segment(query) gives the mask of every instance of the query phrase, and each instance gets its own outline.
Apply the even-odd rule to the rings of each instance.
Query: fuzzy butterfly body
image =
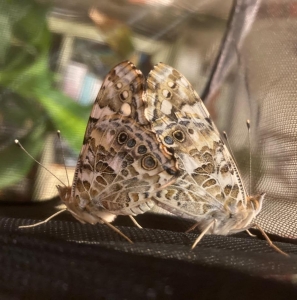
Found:
[[[131,62],[123,62],[112,69],[105,79],[93,106],[87,127],[81,152],[78,161],[72,187],[58,187],[61,198],[71,213],[80,221],[94,224],[101,221],[110,222],[118,215],[136,215],[148,211],[156,204],[173,214],[196,221],[202,230],[215,221],[208,233],[227,234],[246,229],[261,209],[263,195],[248,197],[235,164],[201,100],[185,77],[173,68],[160,63],[151,71],[146,82],[140,71]]]

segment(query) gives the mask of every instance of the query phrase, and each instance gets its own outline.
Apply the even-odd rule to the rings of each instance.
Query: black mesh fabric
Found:
[[[59,200],[40,205],[37,210],[36,206],[4,206],[2,210],[0,238],[1,252],[0,251],[1,267],[0,295],[6,299],[84,299],[89,296],[98,299],[227,299],[231,297],[238,299],[292,299],[297,296],[297,290],[293,283],[297,265],[296,259],[297,245],[288,240],[273,236],[276,245],[290,254],[290,259],[281,255],[268,246],[266,241],[249,236],[245,233],[226,237],[220,236],[206,236],[192,252],[190,248],[198,233],[184,233],[190,224],[176,218],[147,214],[138,217],[137,219],[145,229],[139,229],[132,226],[128,217],[119,217],[115,223],[121,231],[135,242],[132,246],[105,225],[83,225],[75,221],[67,212],[48,223],[32,228],[19,230],[18,225],[27,225],[37,221],[33,214],[47,214]],[[9,217],[16,211],[18,212],[18,218]],[[21,216],[29,213],[32,217],[28,219]]]
[[[189,233],[184,233],[193,223],[167,215],[148,213],[135,217],[143,229],[136,228],[128,217],[119,216],[113,224],[134,241],[132,245],[105,225],[80,224],[66,211],[45,224],[33,228],[19,229],[19,225],[29,225],[45,219],[59,210],[55,207],[61,203],[57,198],[39,203],[28,203],[31,198],[37,201],[41,192],[50,195],[55,187],[37,167],[30,169],[30,173],[12,186],[0,188],[1,203],[0,216],[0,299],[144,299],[297,299],[297,277],[296,158],[296,95],[297,89],[295,72],[297,43],[295,36],[296,30],[297,4],[292,1],[228,1],[218,9],[222,2],[213,0],[204,8],[198,17],[200,5],[194,1],[173,1],[169,8],[156,4],[148,5],[146,10],[139,4],[125,2],[125,7],[121,10],[122,1],[103,1],[99,3],[65,2],[62,7],[53,9],[58,16],[70,8],[74,11],[72,18],[76,19],[80,10],[87,16],[88,8],[97,6],[108,16],[129,25],[133,31],[146,37],[171,43],[183,34],[186,36],[172,52],[182,49],[193,24],[208,28],[221,21],[226,27],[224,34],[217,34],[201,53],[202,75],[185,74],[193,83],[202,96],[219,129],[227,131],[233,151],[246,184],[253,194],[260,192],[267,192],[262,211],[257,220],[276,245],[291,256],[286,257],[275,251],[257,230],[250,231],[258,237],[251,237],[245,232],[230,236],[205,236],[193,251],[189,250],[200,232],[195,230]],[[26,103],[12,96],[14,85],[4,88],[0,76],[2,112],[0,116],[1,134],[1,166],[8,157],[7,146],[13,142],[15,135],[26,136],[25,124],[38,120],[33,125],[41,130],[48,119],[41,105],[37,105],[26,118],[20,113],[26,109]],[[42,147],[43,141],[33,149],[42,161],[59,151],[53,146],[54,140],[51,134],[47,139],[42,156],[36,149]],[[25,155],[18,149],[13,153],[12,166],[2,173],[1,182],[7,182],[15,171],[13,163],[21,164]],[[249,143],[245,121],[248,117],[252,121],[251,145],[252,167],[249,171]],[[17,118],[12,111],[23,120],[12,127],[5,122],[9,119]],[[30,18],[46,16],[30,14],[31,1],[27,0],[25,12]],[[16,75],[13,84],[21,84],[25,79]],[[16,18],[18,9],[10,10],[9,17]],[[58,65],[56,57],[57,53],[53,51],[53,64]],[[193,53],[196,53],[195,42],[191,41]],[[175,66],[174,59],[164,62]],[[44,137],[37,131],[38,142]],[[10,29],[3,27],[0,31],[8,33]],[[20,40],[14,40],[15,44],[20,46]],[[56,166],[50,160],[51,170]],[[52,131],[55,126],[50,122]],[[153,17],[159,21],[152,22]]]

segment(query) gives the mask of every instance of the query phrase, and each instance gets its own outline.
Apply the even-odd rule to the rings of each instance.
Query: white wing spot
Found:
[[[182,78],[181,76],[180,81],[184,86],[188,87],[189,85],[188,81],[183,77]]]
[[[121,82],[118,82],[116,85],[117,89],[121,89],[123,85]]]
[[[171,88],[175,85],[174,82],[170,81],[167,83],[170,88]]]
[[[122,99],[127,99],[129,95],[128,91],[124,90],[126,91],[123,91],[121,95],[122,97]]]
[[[170,92],[168,90],[164,89],[162,92],[163,96],[166,98],[170,97]]]
[[[171,105],[170,101],[166,100],[164,100],[161,105],[161,111],[165,114],[170,114],[172,109],[172,103]]]
[[[121,113],[126,116],[129,116],[131,113],[131,107],[128,103],[124,103],[121,107]]]

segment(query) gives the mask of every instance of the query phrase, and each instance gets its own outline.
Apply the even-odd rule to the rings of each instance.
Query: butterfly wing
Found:
[[[68,203],[68,208],[86,222],[97,223],[96,216],[111,221],[117,214],[134,215],[148,211],[154,204],[149,195],[174,181],[178,173],[176,165],[176,160],[170,152],[160,143],[144,115],[144,78],[141,72],[130,62],[123,62],[112,69],[105,79],[93,106],[87,126],[82,148],[76,168],[71,194]]]
[[[146,98],[148,106],[145,112],[147,119],[152,122],[153,128],[164,145],[174,150],[181,173],[177,181],[163,190],[157,192],[155,198],[160,206],[175,214],[198,221],[204,220],[215,214],[220,214],[224,207],[228,206],[231,213],[236,211],[237,205],[246,205],[246,193],[236,166],[228,150],[221,139],[218,131],[211,119],[207,110],[198,95],[185,77],[172,67],[159,63],[148,75],[146,91]]]

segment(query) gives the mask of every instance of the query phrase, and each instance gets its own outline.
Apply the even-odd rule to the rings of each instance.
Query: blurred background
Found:
[[[206,0],[202,1],[186,0],[110,0],[106,1],[84,0],[66,1],[26,0],[0,0],[0,202],[7,203],[45,201],[57,196],[56,179],[41,168],[14,144],[16,137],[32,155],[66,183],[65,171],[60,148],[55,132],[59,129],[62,135],[62,143],[66,153],[66,163],[71,181],[91,107],[105,76],[113,66],[124,60],[131,60],[145,75],[152,69],[153,65],[161,61],[179,70],[193,85],[204,101],[219,129],[227,131],[231,146],[248,190],[253,194],[266,191],[267,195],[258,223],[268,232],[291,238],[296,238],[297,141],[296,132],[297,109],[296,98],[297,91],[296,76],[297,40],[297,1],[277,0]],[[250,147],[245,122],[248,117],[251,121],[251,143]],[[249,187],[249,154],[251,148],[252,155],[252,181]]]

